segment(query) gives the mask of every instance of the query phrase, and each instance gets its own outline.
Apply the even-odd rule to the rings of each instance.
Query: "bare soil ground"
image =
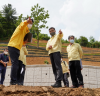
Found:
[[[82,88],[73,88],[75,89],[71,88],[63,88],[65,87],[59,88],[45,87],[39,86],[35,87],[37,86],[34,87],[30,86],[20,86],[16,85],[8,86],[5,87],[5,86],[0,85],[0,96],[100,96],[100,88],[96,89]]]
[[[27,60],[27,65],[31,65],[40,64],[44,64],[45,59],[46,60],[50,63],[48,64],[51,64],[50,58],[48,57],[27,57],[26,60],[27,58],[26,62]],[[85,65],[99,66],[100,66],[100,62],[96,62],[86,61],[82,61],[82,64]],[[63,58],[65,59],[62,60],[67,61],[68,64],[68,59]],[[9,66],[11,66],[11,60],[8,65]]]

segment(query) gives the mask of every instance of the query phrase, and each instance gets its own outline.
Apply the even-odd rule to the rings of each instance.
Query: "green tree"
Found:
[[[2,16],[5,17],[6,24],[5,25],[7,26],[4,27],[6,31],[6,36],[11,36],[16,27],[16,25],[15,27],[17,17],[15,16],[16,14],[17,13],[15,8],[12,8],[12,5],[10,4],[6,5],[4,5],[3,8],[2,12]]]
[[[67,40],[61,39],[61,42],[64,43],[69,43]]]
[[[0,14],[0,39],[2,40],[6,39],[7,34],[5,33],[7,33],[6,30],[7,25],[6,22],[6,18],[2,16],[1,11]]]
[[[93,43],[93,47],[95,48],[99,48],[100,46],[100,42],[96,41]]]
[[[91,41],[89,42],[93,44],[95,42],[95,38],[92,36],[90,36],[89,40]]]
[[[48,28],[48,26],[46,26],[47,21],[46,20],[48,17],[49,19],[48,9],[47,11],[43,10],[45,9],[41,7],[37,4],[36,6],[35,4],[33,8],[32,6],[31,12],[32,10],[31,17],[35,18],[34,19],[34,23],[32,27],[31,32],[35,32],[37,41],[37,49],[39,46],[39,35],[41,31],[42,28]]]
[[[21,14],[16,21],[16,27],[22,22],[23,18],[23,16],[22,18],[23,14]]]
[[[80,36],[80,38],[78,40],[80,44],[81,45],[86,47],[88,43],[88,39],[86,37],[82,36]]]
[[[75,39],[75,42],[78,43],[79,43],[79,41],[76,37]]]
[[[89,36],[91,37],[89,38],[91,46],[89,46],[93,48],[95,42],[95,38],[93,36]]]
[[[51,38],[46,34],[41,34],[40,32],[39,36],[39,40],[49,40]]]

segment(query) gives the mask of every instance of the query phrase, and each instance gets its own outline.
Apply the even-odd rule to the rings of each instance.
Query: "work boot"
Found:
[[[18,83],[18,85],[24,85],[22,83]]]
[[[61,83],[57,82],[53,85],[50,85],[55,88],[62,87]]]
[[[66,85],[64,85],[64,87],[69,87]]]
[[[10,85],[16,85],[18,83],[14,82],[10,82]]]

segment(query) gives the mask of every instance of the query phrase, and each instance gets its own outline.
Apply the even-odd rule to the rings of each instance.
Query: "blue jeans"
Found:
[[[0,84],[3,84],[5,78],[6,68],[5,66],[4,68],[4,66],[0,64],[0,71],[1,77]]]

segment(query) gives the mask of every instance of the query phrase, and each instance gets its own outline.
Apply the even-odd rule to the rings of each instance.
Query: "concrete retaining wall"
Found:
[[[54,84],[55,80],[52,70],[52,69],[51,65],[28,65],[26,68],[25,78],[24,83],[25,86],[51,86],[49,85]],[[85,86],[85,88],[100,88],[100,67],[96,66],[83,66],[83,68],[82,72]],[[4,84],[6,86],[8,86],[10,81],[10,72],[11,68],[9,65],[7,68]],[[69,77],[70,86],[72,85],[71,78]]]

